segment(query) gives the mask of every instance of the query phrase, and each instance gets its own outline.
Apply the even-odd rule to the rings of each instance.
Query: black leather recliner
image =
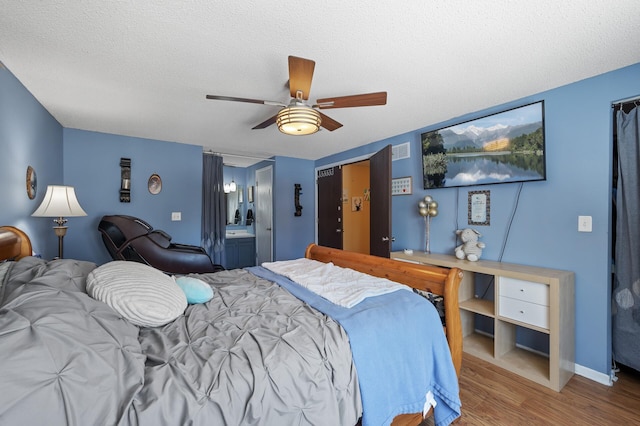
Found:
[[[226,269],[220,265],[214,264],[206,252],[202,247],[172,243],[169,235],[161,230],[155,230],[147,222],[135,217],[123,215],[108,215],[102,217],[98,227],[105,245],[111,256],[115,260],[133,261],[146,264],[167,273],[181,274],[217,272]]]

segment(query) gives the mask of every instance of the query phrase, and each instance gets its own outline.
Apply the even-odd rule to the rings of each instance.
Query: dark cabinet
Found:
[[[256,262],[255,247],[255,238],[231,238],[226,240],[225,244],[226,262],[225,268],[232,269],[255,266]]]

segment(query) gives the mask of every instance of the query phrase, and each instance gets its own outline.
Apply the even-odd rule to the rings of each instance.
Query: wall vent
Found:
[[[406,142],[401,144],[393,146],[392,147],[392,161],[394,161],[402,159],[410,158],[410,142]]]

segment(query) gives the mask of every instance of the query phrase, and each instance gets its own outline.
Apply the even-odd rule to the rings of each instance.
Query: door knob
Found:
[[[382,241],[384,242],[388,242],[389,241],[393,242],[395,241],[395,237],[391,237],[391,239],[388,237],[382,237]]]

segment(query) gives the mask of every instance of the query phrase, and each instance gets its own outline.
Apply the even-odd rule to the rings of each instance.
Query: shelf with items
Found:
[[[391,258],[439,266],[460,268],[465,274],[460,286],[459,299],[463,336],[463,350],[479,358],[495,364],[559,392],[574,373],[574,272],[484,260],[472,262],[448,255],[437,254],[393,252]],[[542,354],[524,348],[517,344],[516,335],[519,329],[538,334],[548,342],[549,354]],[[475,290],[476,274],[489,276],[494,282],[493,293],[486,298],[477,297]],[[493,335],[485,332],[478,326],[479,322],[492,324]]]

